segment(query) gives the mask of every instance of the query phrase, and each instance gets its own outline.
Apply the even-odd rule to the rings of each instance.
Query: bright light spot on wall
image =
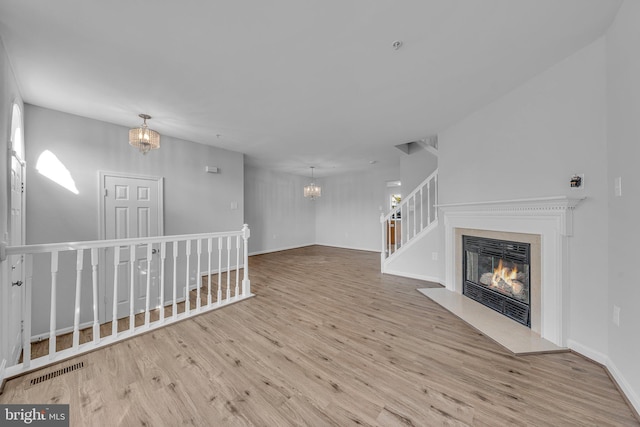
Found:
[[[59,159],[53,153],[46,149],[39,157],[36,164],[36,168],[40,174],[48,178],[73,193],[77,195],[79,192],[69,171]]]

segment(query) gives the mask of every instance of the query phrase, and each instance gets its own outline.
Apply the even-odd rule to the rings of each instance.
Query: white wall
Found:
[[[27,104],[25,114],[25,135],[29,180],[27,195],[27,243],[42,243],[99,239],[98,210],[98,170],[164,177],[164,213],[165,235],[239,230],[243,225],[244,195],[243,179],[244,165],[242,154],[162,135],[160,149],[143,155],[128,144],[128,128]],[[35,171],[38,158],[46,150],[53,152],[69,170],[79,191],[77,196]],[[205,173],[206,165],[220,167],[220,174]],[[231,210],[231,202],[238,202],[238,209]]]
[[[303,197],[303,188],[310,182],[308,177],[270,171],[253,166],[247,165],[245,169],[244,181],[245,197],[245,221],[251,227],[251,237],[249,241],[249,254],[254,254],[287,249],[314,244],[316,240],[315,220],[315,202]]]
[[[323,245],[375,251],[381,251],[381,230],[380,215],[381,211],[388,212],[388,206],[386,181],[397,180],[399,173],[398,167],[378,168],[374,166],[371,170],[362,172],[328,177],[318,181],[322,186],[322,197],[315,201],[316,205],[316,243]]]
[[[438,168],[438,158],[434,155],[419,145],[414,144],[410,154],[401,153],[400,158],[400,177],[402,184],[402,192],[403,196],[407,196],[432,173]]]
[[[7,208],[9,202],[8,181],[8,169],[9,165],[8,150],[8,142],[11,136],[11,122],[12,106],[15,101],[24,111],[22,99],[2,41],[0,41],[0,158],[0,241],[9,242]],[[1,303],[0,306],[0,354],[0,371],[4,360],[8,358],[9,348],[8,317],[9,313],[3,312]],[[9,275],[8,262],[0,262],[0,300],[8,301],[11,287],[6,285],[9,281]]]
[[[27,104],[25,108],[25,138],[28,182],[26,193],[26,210],[27,244],[92,240],[99,239],[99,170],[164,177],[164,234],[169,235],[241,230],[244,217],[244,160],[242,154],[162,135],[160,149],[143,155],[128,144],[128,128]],[[34,274],[33,331],[36,335],[48,330],[49,302],[49,276],[45,263],[44,267],[36,264]],[[69,171],[79,191],[76,195],[42,175],[35,169],[39,156],[46,150],[53,152]],[[59,313],[57,324],[60,328],[72,325],[73,298],[58,298]],[[62,265],[58,281],[60,295],[74,295],[73,269],[64,270]],[[91,292],[82,292],[82,323],[90,319]],[[206,165],[220,167],[220,174],[205,173]],[[73,267],[73,260],[67,255],[61,256],[61,264]],[[89,283],[89,257],[85,256],[85,276]],[[193,264],[190,275],[194,284],[197,276]],[[237,202],[238,209],[231,209],[231,202]]]
[[[397,257],[390,260],[385,269],[385,273],[409,277],[444,284],[444,228],[440,221],[431,232],[415,241],[411,242],[403,249],[403,253]]]
[[[607,35],[608,135],[608,172],[607,187],[609,206],[609,240],[608,303],[605,323],[608,327],[610,368],[634,405],[640,412],[640,334],[638,328],[640,324],[640,287],[636,271],[640,230],[637,217],[640,210],[640,181],[638,177],[638,164],[640,157],[640,53],[638,46],[640,35],[640,3],[635,1],[625,1]],[[615,177],[622,177],[622,197],[614,197],[614,181]],[[613,306],[620,307],[620,326],[616,326],[612,321]]]
[[[588,356],[601,361],[607,351],[607,328],[609,316],[607,282],[607,223],[606,100],[605,41],[600,39],[549,69],[500,99],[476,112],[439,135],[439,165],[440,203],[500,200],[564,195],[588,197],[574,212],[574,236],[569,239],[570,260],[570,307],[568,333],[570,342]],[[568,185],[572,173],[585,173],[585,190],[572,191]]]

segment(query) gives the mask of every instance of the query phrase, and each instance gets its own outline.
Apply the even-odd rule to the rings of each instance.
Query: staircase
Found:
[[[381,272],[385,273],[389,264],[423,237],[436,229],[438,222],[437,206],[438,200],[438,171],[437,169],[419,185],[394,209],[386,215],[382,214],[380,219],[381,223],[382,242],[381,259]]]

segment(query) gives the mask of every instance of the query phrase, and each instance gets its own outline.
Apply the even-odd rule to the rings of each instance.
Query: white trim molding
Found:
[[[569,281],[569,258],[567,238],[573,234],[573,211],[582,199],[556,196],[554,197],[447,204],[441,204],[437,207],[443,210],[445,233],[445,285],[447,289],[458,293],[462,293],[462,283],[457,283],[456,274],[456,252],[461,244],[455,240],[455,228],[461,228],[518,233],[541,235],[541,307],[540,336],[561,347],[566,347],[566,331],[569,307],[568,295]]]

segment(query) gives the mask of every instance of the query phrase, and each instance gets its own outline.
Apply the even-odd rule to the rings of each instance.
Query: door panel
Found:
[[[22,321],[24,297],[24,285],[17,286],[25,281],[24,258],[22,255],[14,255],[9,258],[11,286],[10,295],[11,303],[9,317],[9,335],[12,361],[17,363],[22,347]],[[23,181],[24,165],[14,156],[12,156],[11,163],[11,180],[10,184],[11,188],[10,203],[10,246],[19,246],[24,244],[23,233]]]
[[[105,238],[112,239],[153,237],[160,235],[159,222],[160,215],[159,180],[152,179],[105,175],[103,184],[106,191],[104,204]],[[156,307],[159,303],[159,278],[158,255],[153,255],[150,267],[147,262],[147,245],[136,245],[133,261],[133,284],[132,282],[130,246],[120,246],[117,279],[117,317],[121,318],[129,315],[131,307],[129,302],[132,292],[131,286],[133,286],[134,312],[144,311],[146,305],[147,277],[151,275],[150,292],[150,307]],[[112,320],[114,291],[114,259],[113,248],[106,251],[104,294],[105,307],[104,312],[104,321]]]

